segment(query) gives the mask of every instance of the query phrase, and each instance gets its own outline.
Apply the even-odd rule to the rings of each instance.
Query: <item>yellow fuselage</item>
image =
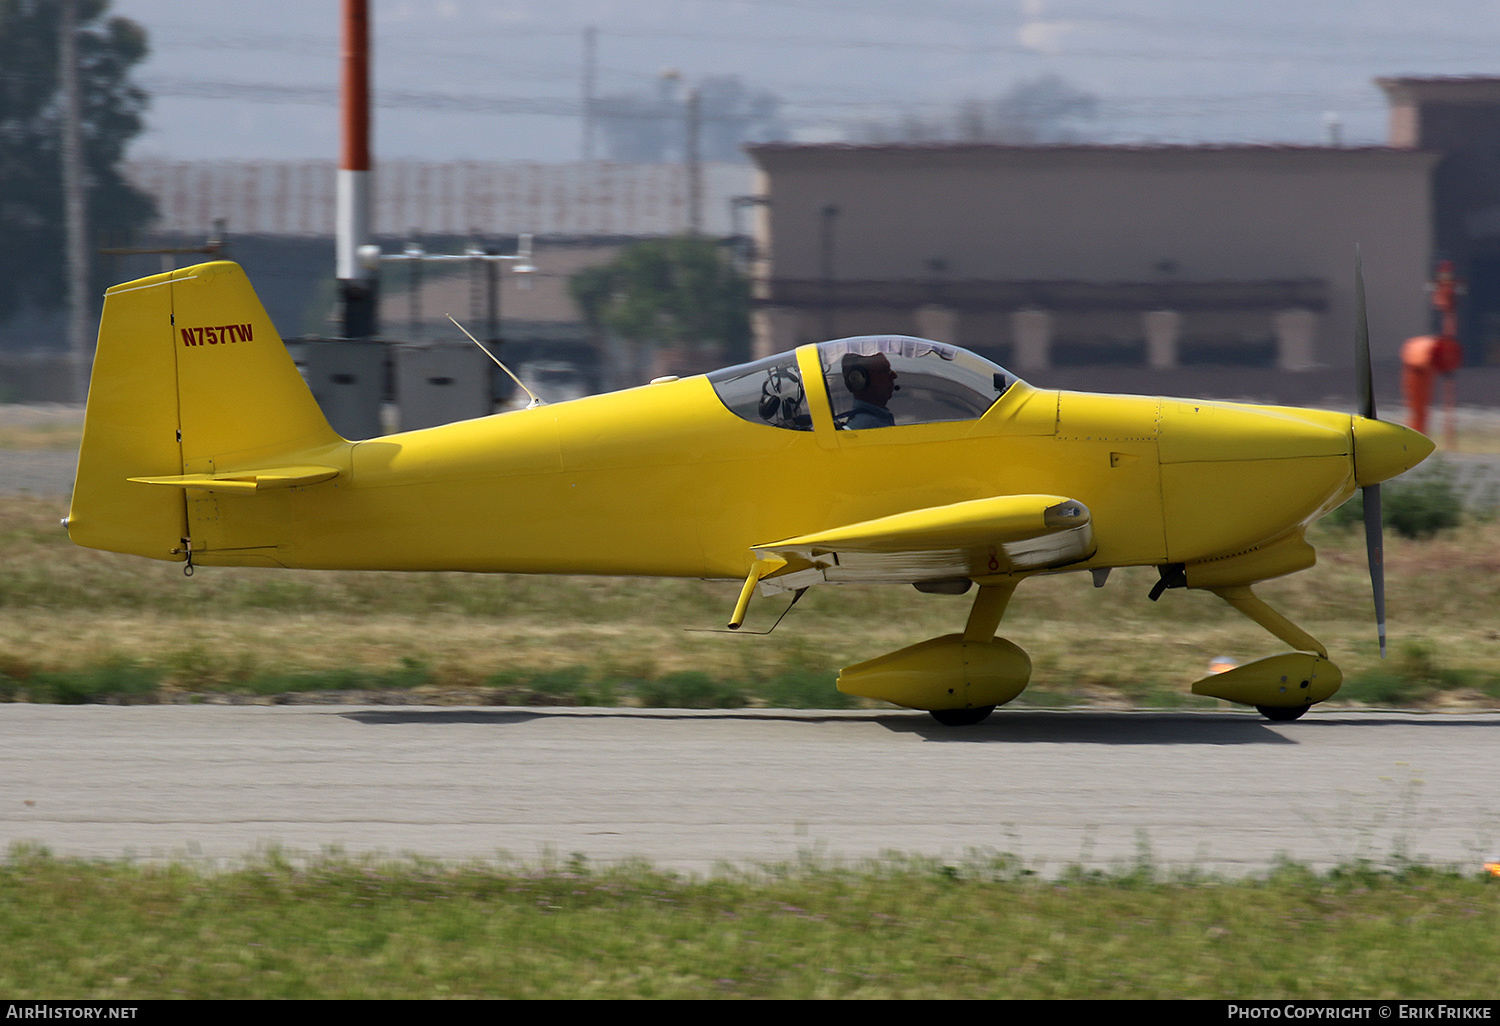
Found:
[[[755,545],[902,512],[1008,493],[1044,493],[1074,497],[1091,511],[1099,548],[1080,568],[1194,562],[1230,555],[1295,532],[1349,496],[1354,486],[1349,416],[1322,412],[1037,390],[1018,382],[979,420],[854,431],[835,430],[824,398],[812,396],[814,430],[792,431],[751,423],[726,410],[705,378],[695,377],[304,453],[306,460],[339,467],[340,477],[323,484],[248,495],[188,491],[189,524],[198,562],[208,564],[742,578]]]

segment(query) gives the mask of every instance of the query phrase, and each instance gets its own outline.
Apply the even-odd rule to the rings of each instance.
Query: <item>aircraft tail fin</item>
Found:
[[[186,487],[161,487],[158,479],[223,474],[247,468],[326,462],[308,456],[340,446],[344,441],[334,433],[295,366],[241,267],[219,260],[115,286],[106,292],[68,527],[71,539],[81,545],[168,560],[184,560],[188,532]]]

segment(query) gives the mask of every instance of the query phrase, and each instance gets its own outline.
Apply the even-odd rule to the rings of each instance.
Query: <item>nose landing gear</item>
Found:
[[[1267,719],[1277,722],[1290,722],[1302,716],[1311,705],[1326,700],[1338,691],[1343,679],[1340,669],[1329,660],[1322,644],[1267,605],[1245,585],[1212,589],[1215,593],[1275,636],[1301,651],[1264,658],[1200,680],[1191,685],[1193,693],[1253,706]]]
[[[1284,707],[1257,705],[1255,709],[1269,720],[1277,722],[1287,722],[1294,721],[1302,716],[1310,706],[1290,707]]]
[[[996,706],[991,705],[965,709],[954,709],[932,710],[929,712],[937,722],[945,726],[967,726],[977,724],[987,718],[994,710]]]

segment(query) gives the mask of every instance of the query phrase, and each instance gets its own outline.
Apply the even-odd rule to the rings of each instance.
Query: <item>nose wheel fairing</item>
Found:
[[[1211,588],[1217,595],[1269,633],[1300,651],[1263,658],[1221,673],[1213,674],[1194,682],[1192,693],[1253,706],[1273,721],[1293,719],[1312,705],[1332,697],[1340,689],[1343,679],[1342,671],[1330,660],[1323,644],[1256,596],[1248,585]]]
[[[1342,674],[1337,666],[1325,658],[1307,653],[1298,652],[1271,656],[1201,679],[1192,685],[1192,693],[1265,709],[1302,709],[1327,699],[1337,692],[1342,682]]]

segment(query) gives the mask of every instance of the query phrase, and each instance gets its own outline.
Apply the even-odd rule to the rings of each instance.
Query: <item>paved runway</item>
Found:
[[[895,851],[959,860],[972,850],[1013,853],[1044,873],[1075,863],[1109,868],[1148,851],[1156,864],[1238,874],[1263,870],[1282,855],[1316,865],[1400,856],[1473,868],[1500,853],[1500,716],[1317,712],[1296,723],[1271,725],[1248,713],[999,712],[979,728],[943,729],[923,714],[386,707],[60,706],[0,705],[0,842],[40,841],[62,855],[236,858],[270,842],[307,854],[338,844],[349,852],[416,853],[448,859],[584,854],[597,861],[641,856],[665,866],[698,871],[795,859],[808,852],[829,859],[861,859]]]

